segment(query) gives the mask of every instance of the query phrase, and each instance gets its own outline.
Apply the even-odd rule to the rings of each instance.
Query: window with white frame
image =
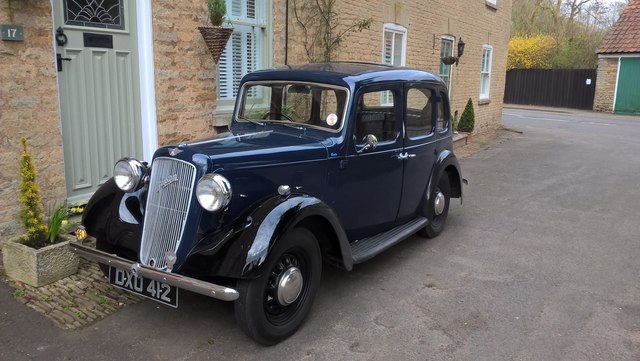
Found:
[[[480,95],[480,99],[483,100],[489,99],[490,93],[490,84],[492,61],[492,54],[493,48],[489,45],[484,45],[482,51],[481,74]]]
[[[486,3],[491,5],[496,6],[497,4],[497,0],[486,0]]]
[[[391,23],[385,23],[383,26],[383,36],[382,59],[382,63],[395,66],[404,66],[406,61],[406,45],[407,29],[399,25]],[[382,96],[381,103],[384,105],[392,104],[392,95],[389,91],[385,91]]]
[[[382,62],[385,64],[397,66],[404,66],[406,59],[406,37],[407,29],[397,24],[385,23],[383,27],[383,47]]]
[[[455,38],[447,35],[448,36],[442,36],[441,43],[441,48],[440,59],[453,56],[453,46]],[[446,85],[448,90],[450,88],[451,80],[451,75],[452,65],[444,64],[441,60],[440,64],[439,75]]]
[[[218,62],[218,110],[232,110],[241,78],[248,73],[257,70],[270,67],[272,60],[270,55],[272,50],[270,38],[271,28],[271,17],[267,14],[271,1],[241,0],[226,0],[227,16],[234,30]],[[249,94],[250,97],[260,97],[256,94]]]

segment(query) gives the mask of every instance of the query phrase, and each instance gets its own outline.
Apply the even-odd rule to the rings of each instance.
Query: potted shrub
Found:
[[[475,119],[473,103],[470,97],[460,118],[457,128],[459,131],[468,133],[467,138],[467,144],[470,140],[471,136],[475,126]]]
[[[20,213],[21,223],[25,230],[26,234],[7,241],[2,244],[3,261],[6,275],[10,278],[37,287],[42,286],[75,273],[78,269],[79,257],[68,250],[68,244],[71,237],[64,234],[68,227],[68,217],[70,213],[70,209],[67,204],[52,207],[49,211],[49,217],[45,219],[38,186],[36,182],[36,171],[30,153],[27,148],[27,139],[22,137],[22,147],[23,151],[20,170],[21,178],[19,202],[23,205]]]
[[[198,27],[210,52],[216,65],[225,47],[227,42],[233,31],[233,28],[222,26],[226,12],[226,5],[225,0],[207,0],[207,5],[209,17],[212,26]]]

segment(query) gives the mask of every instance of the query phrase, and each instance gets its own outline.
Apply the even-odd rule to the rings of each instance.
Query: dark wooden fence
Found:
[[[550,70],[534,69],[529,70],[521,69],[507,71],[504,102],[512,104],[534,105],[583,109],[592,109],[595,91],[596,77],[596,70],[590,69],[554,69]]]

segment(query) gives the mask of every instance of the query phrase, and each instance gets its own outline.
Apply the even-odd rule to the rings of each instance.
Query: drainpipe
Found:
[[[285,13],[285,48],[284,61],[284,65],[288,65],[288,45],[289,25],[289,0],[286,0],[285,3],[286,8]]]

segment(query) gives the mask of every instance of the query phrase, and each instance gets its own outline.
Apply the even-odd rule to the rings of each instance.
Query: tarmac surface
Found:
[[[348,273],[325,266],[319,294],[307,322],[293,337],[271,348],[257,345],[236,328],[232,304],[185,292],[180,293],[180,309],[173,309],[148,301],[126,306],[112,315],[85,328],[73,331],[60,330],[53,322],[14,299],[10,287],[0,282],[0,360],[204,360],[208,359],[261,360],[640,360],[640,181],[640,118],[587,112],[505,108],[503,120],[505,127],[523,132],[460,161],[464,175],[469,181],[462,206],[453,201],[445,231],[432,241],[415,236]]]

